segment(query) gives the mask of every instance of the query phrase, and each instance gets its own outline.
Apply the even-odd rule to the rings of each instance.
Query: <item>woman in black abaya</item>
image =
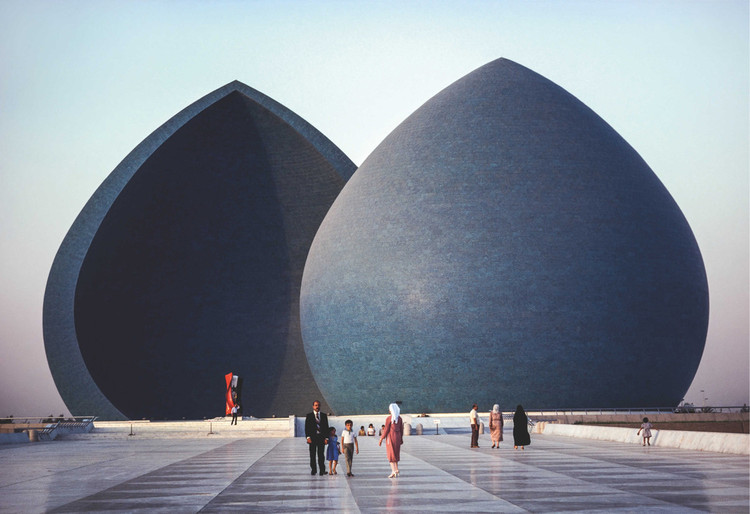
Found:
[[[530,445],[530,436],[528,430],[528,418],[521,404],[519,404],[514,415],[513,438],[514,436],[514,449],[516,449],[520,446],[523,451],[524,446]]]

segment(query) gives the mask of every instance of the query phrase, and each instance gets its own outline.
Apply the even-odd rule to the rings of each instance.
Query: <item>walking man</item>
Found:
[[[479,428],[479,422],[477,410],[479,405],[473,403],[472,409],[470,412],[470,421],[472,434],[471,437],[471,448],[479,448],[478,444]]]
[[[327,435],[330,431],[326,414],[320,412],[320,402],[316,399],[313,403],[313,412],[307,414],[305,425],[305,435],[309,446],[311,474],[315,475],[318,469],[320,475],[328,474],[325,470],[325,447],[328,442]],[[316,466],[316,456],[317,458],[317,469]]]

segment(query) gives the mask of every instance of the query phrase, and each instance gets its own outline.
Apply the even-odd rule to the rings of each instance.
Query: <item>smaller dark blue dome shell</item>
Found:
[[[472,403],[528,406],[535,408],[655,406],[676,405],[689,387],[702,355],[708,323],[708,288],[701,255],[689,226],[674,200],[641,157],[605,122],[573,96],[545,78],[509,60],[499,59],[474,71],[433,97],[400,125],[373,151],[340,193],[318,231],[306,262],[301,293],[301,318],[304,346],[317,384],[336,412],[376,412],[395,399],[409,412],[466,410]]]
[[[49,365],[61,395],[72,414],[115,418],[200,419],[224,414],[225,374],[231,372],[243,377],[242,414],[263,417],[305,413],[314,398],[320,396],[305,358],[299,326],[299,289],[306,255],[320,222],[356,166],[320,132],[282,105],[242,83],[232,82],[185,108],[137,146],[111,174],[86,205],[63,242],[50,273],[44,304],[44,336]]]

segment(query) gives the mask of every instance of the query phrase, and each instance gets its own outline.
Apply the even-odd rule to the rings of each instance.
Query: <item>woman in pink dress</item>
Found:
[[[391,467],[392,471],[388,478],[394,478],[399,476],[398,463],[400,459],[400,450],[403,440],[403,421],[400,417],[400,409],[396,403],[392,403],[389,407],[391,415],[386,418],[385,427],[379,441],[379,447],[382,443],[384,438],[386,441],[387,457]]]
[[[503,433],[502,433],[504,422],[503,424],[502,412],[501,412],[498,404],[495,403],[489,417],[489,422],[490,434],[492,442],[492,448],[499,448],[499,444],[503,439]]]

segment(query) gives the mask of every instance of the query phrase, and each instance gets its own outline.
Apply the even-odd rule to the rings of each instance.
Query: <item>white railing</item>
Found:
[[[0,417],[0,425],[5,424],[46,424],[63,422],[70,423],[88,423],[96,420],[96,416],[64,416],[22,416],[18,417],[14,416],[4,417]]]
[[[740,406],[696,406],[689,404],[682,404],[676,407],[642,407],[620,408],[582,408],[560,409],[526,409],[526,412],[532,412],[538,416],[551,415],[557,416],[566,415],[587,415],[610,414],[655,414],[678,413],[721,413],[744,412],[750,412],[750,408],[746,405]]]

